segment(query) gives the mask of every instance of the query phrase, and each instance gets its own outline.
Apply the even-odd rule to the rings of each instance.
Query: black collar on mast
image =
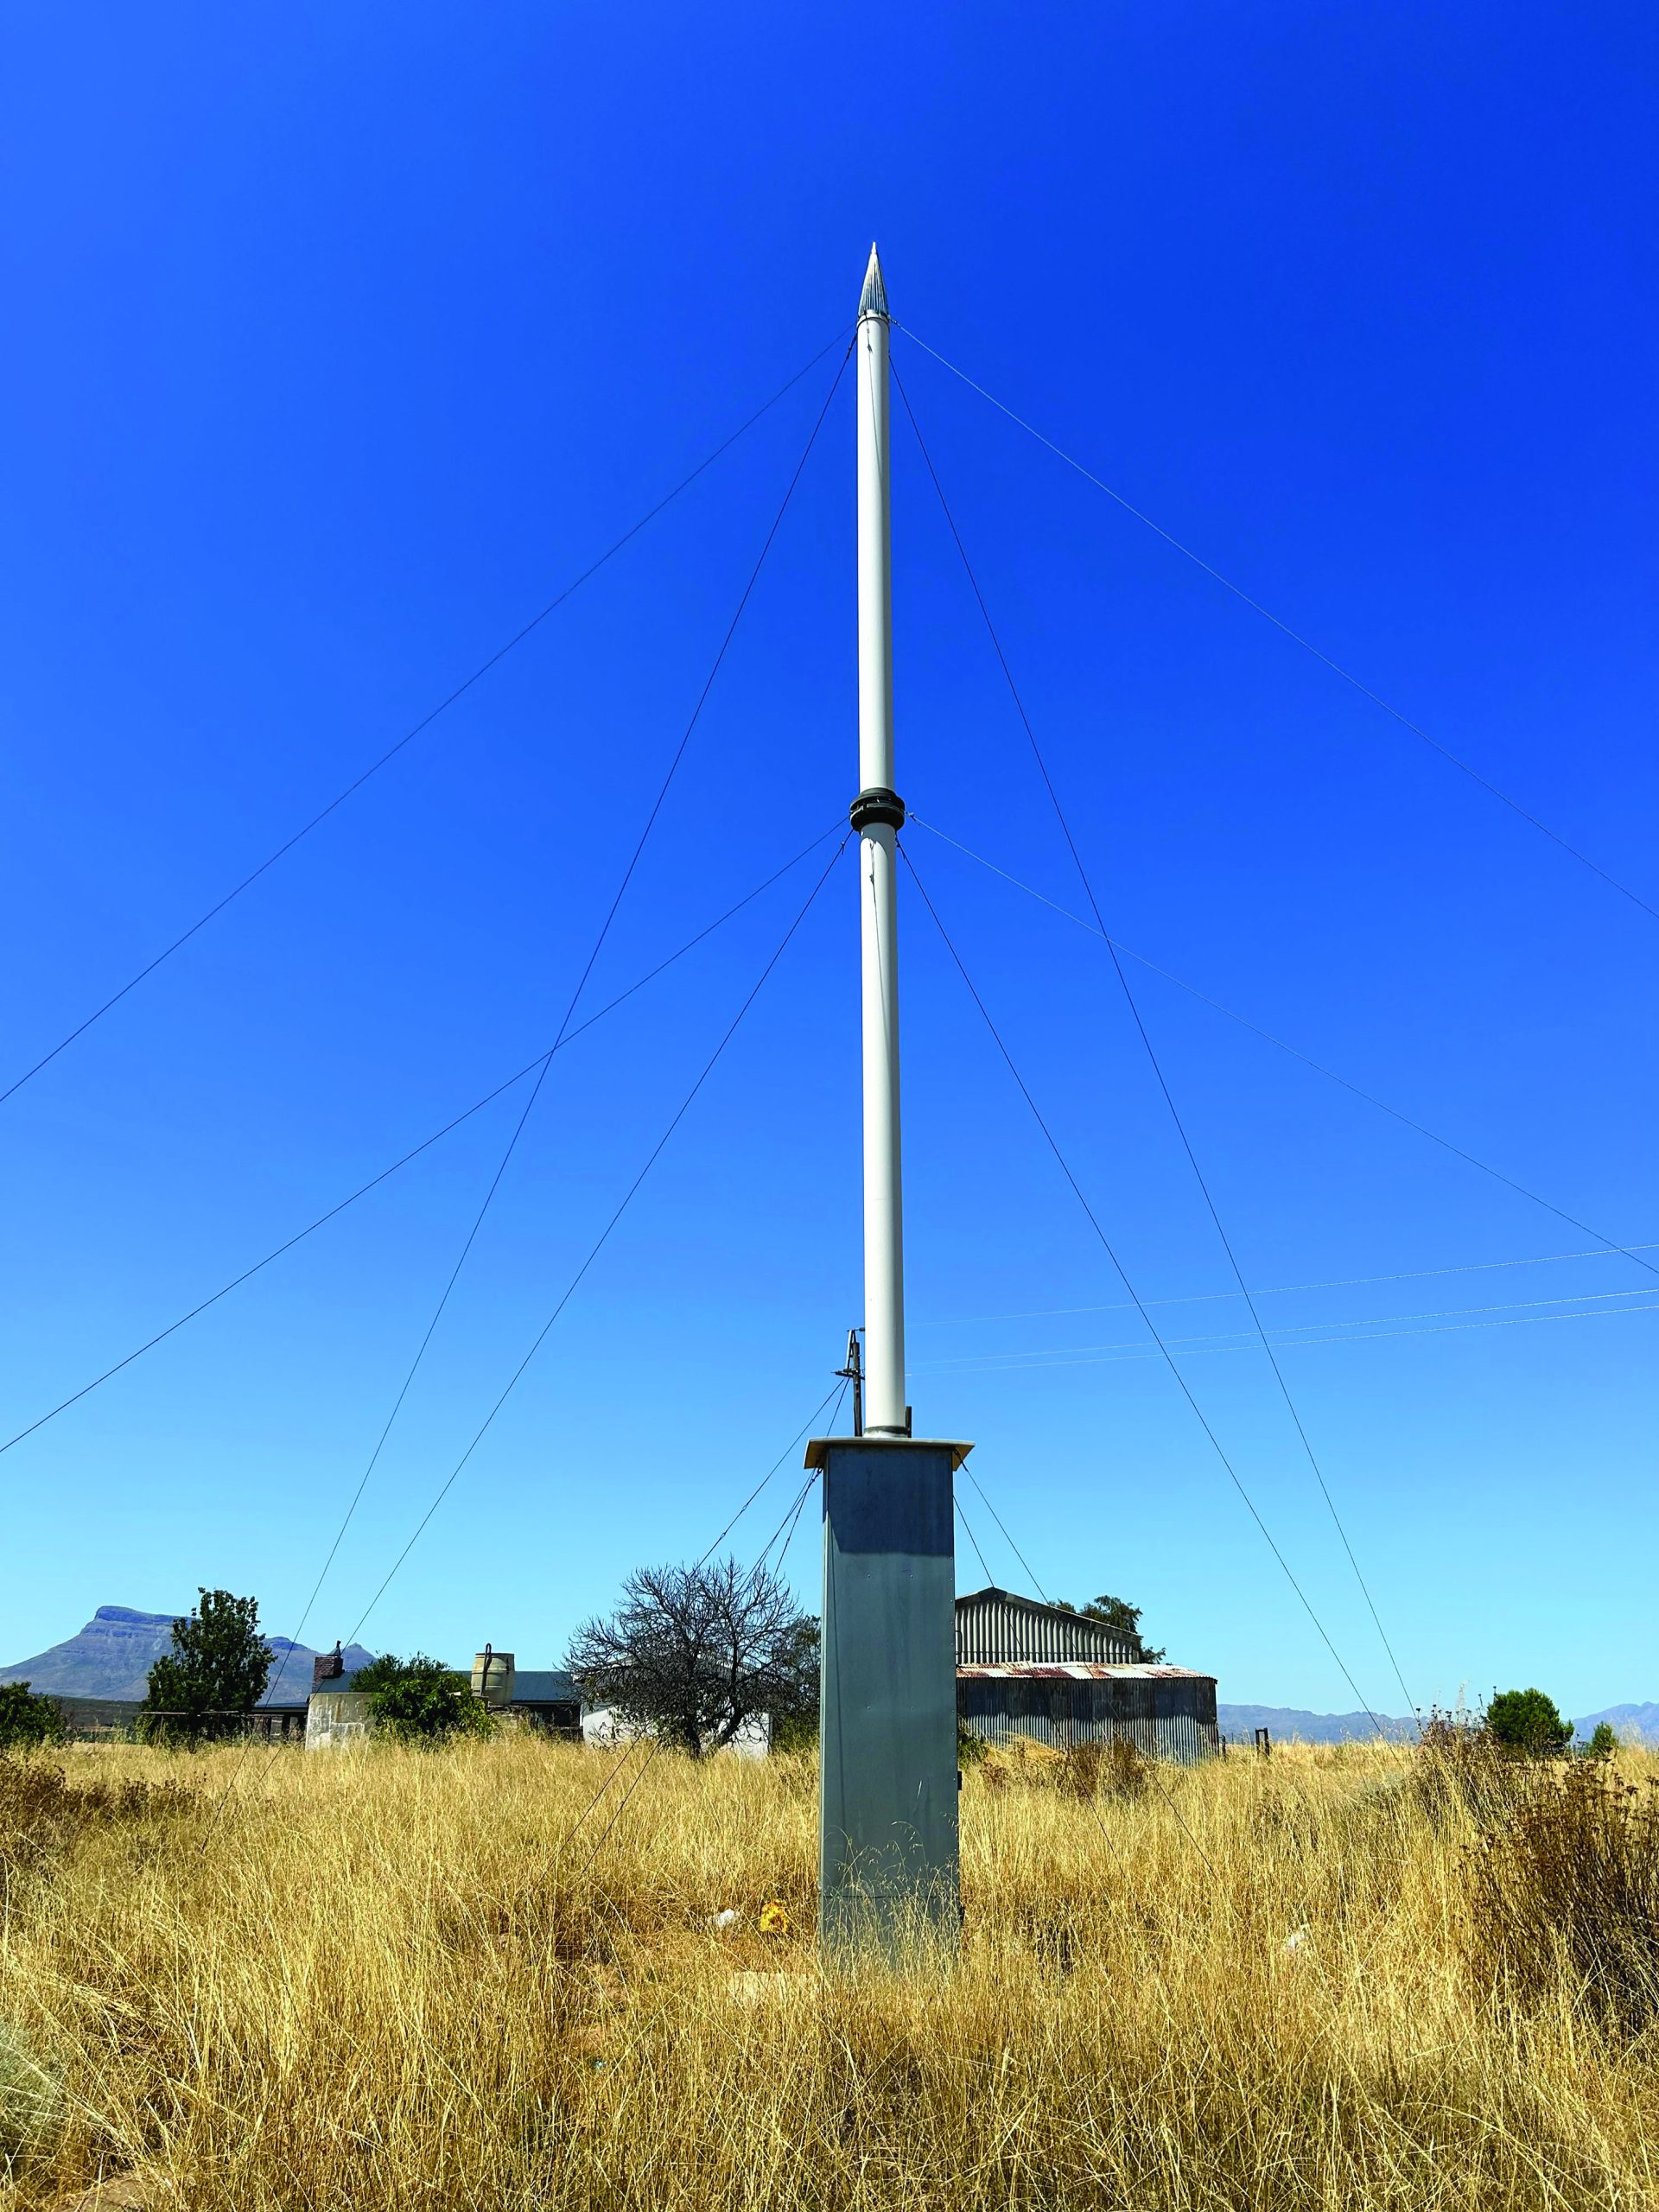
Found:
[[[870,787],[861,791],[851,804],[849,814],[852,830],[861,833],[868,826],[889,825],[896,830],[902,828],[906,818],[906,804],[893,790],[884,787]]]

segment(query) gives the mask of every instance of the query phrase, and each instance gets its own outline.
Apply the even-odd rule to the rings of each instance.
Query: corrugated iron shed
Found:
[[[959,1598],[957,1604],[958,1719],[988,1742],[1005,1744],[1020,1736],[1062,1750],[1093,1739],[1125,1738],[1147,1754],[1191,1764],[1219,1752],[1215,1679],[1189,1669],[1136,1660],[1129,1640],[1109,1625],[992,1587]]]
[[[958,1597],[956,1602],[957,1665],[987,1663],[1128,1662],[1135,1657],[1131,1642],[1110,1625],[992,1586]]]

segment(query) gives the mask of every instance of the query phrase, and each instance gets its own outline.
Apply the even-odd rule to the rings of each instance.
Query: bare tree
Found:
[[[786,1586],[762,1565],[742,1570],[731,1558],[709,1566],[636,1570],[623,1585],[622,1603],[613,1615],[585,1622],[573,1639],[566,1662],[590,1700],[611,1705],[626,1721],[648,1727],[696,1758],[732,1744],[747,1722],[762,1715],[796,1717],[816,1707],[818,1624],[799,1610]]]

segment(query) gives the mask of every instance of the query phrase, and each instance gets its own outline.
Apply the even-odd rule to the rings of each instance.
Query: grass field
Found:
[[[78,1749],[30,1765],[0,1761],[0,2080],[2,2204],[35,2208],[137,2168],[149,2203],[256,2208],[689,2207],[1635,2207],[1659,2204],[1659,2031],[1651,2024],[1652,1893],[1630,1848],[1651,1831],[1654,1762],[1622,1753],[1620,1796],[1599,1791],[1562,1869],[1492,1845],[1513,1809],[1430,1773],[1425,1756],[1376,1748],[1292,1749],[1161,1774],[1165,1787],[1088,1795],[1058,1766],[991,1762],[968,1773],[963,1800],[965,1938],[959,1963],[821,1974],[814,1948],[814,1770],[797,1759],[702,1766],[640,1751],[583,1822],[607,1756],[518,1738],[427,1754],[378,1745],[355,1756]],[[1561,1768],[1529,1781],[1535,1802],[1561,1800]],[[790,1926],[766,1936],[757,1921],[776,1899]],[[1610,1980],[1595,1944],[1624,1945]]]

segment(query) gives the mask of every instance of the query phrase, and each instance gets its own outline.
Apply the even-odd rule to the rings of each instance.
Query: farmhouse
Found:
[[[1130,1640],[1105,1624],[990,1586],[957,1599],[956,1605],[957,1708],[961,1724],[993,1744],[1021,1736],[1061,1749],[1093,1738],[1123,1738],[1149,1755],[1191,1764],[1219,1752],[1216,1679],[1184,1668],[1141,1662]]]
[[[572,1675],[561,1670],[518,1670],[513,1654],[497,1652],[488,1644],[475,1657],[472,1671],[472,1689],[495,1714],[520,1726],[541,1732],[573,1737],[581,1735],[582,1696]],[[307,1712],[305,1741],[308,1750],[337,1748],[366,1738],[373,1727],[370,1694],[354,1688],[356,1673],[345,1670],[337,1653],[317,1658],[314,1667],[314,1685]]]
[[[1126,1738],[1147,1754],[1191,1764],[1219,1752],[1215,1678],[1187,1669],[1139,1661],[1132,1641],[1108,1624],[992,1586],[958,1598],[956,1602],[956,1665],[958,1718],[966,1727],[994,1744],[1022,1736],[1061,1750],[1091,1738]],[[585,1704],[578,1683],[567,1671],[518,1669],[512,1655],[486,1646],[473,1662],[472,1688],[501,1718],[521,1727],[595,1744],[620,1743],[635,1732],[608,1707]],[[366,1738],[373,1727],[370,1696],[354,1688],[356,1675],[331,1655],[317,1659],[304,1732],[308,1749],[337,1748]],[[771,1732],[764,1722],[750,1726],[734,1748],[739,1756],[765,1756]]]

